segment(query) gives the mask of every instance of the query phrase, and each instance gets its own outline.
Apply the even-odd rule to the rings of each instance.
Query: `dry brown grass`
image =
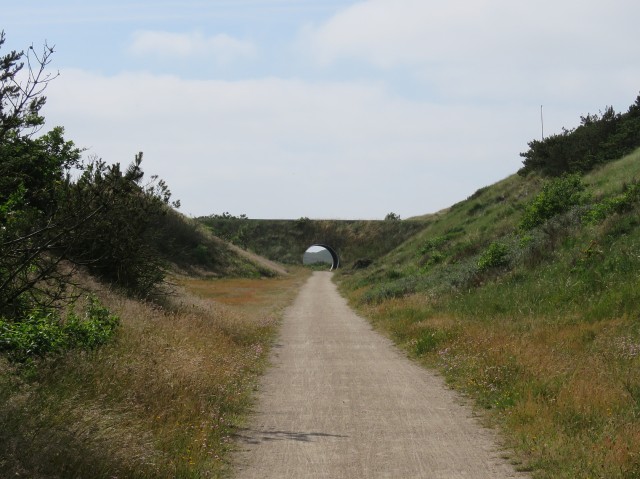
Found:
[[[222,477],[228,470],[226,459],[231,446],[230,437],[249,407],[256,377],[261,371],[283,307],[289,302],[307,273],[301,270],[285,278],[246,280],[199,280],[178,277],[176,293],[163,307],[140,303],[107,291],[99,295],[106,306],[121,317],[122,325],[115,343],[91,353],[78,352],[41,364],[28,374],[15,375],[7,362],[0,363],[0,469],[1,477],[106,477],[111,478],[184,477]]]
[[[640,342],[637,338],[635,320],[629,316],[595,322],[573,321],[560,322],[543,318],[494,318],[491,322],[475,318],[425,314],[428,298],[417,296],[409,298],[389,300],[377,305],[361,306],[362,312],[372,319],[373,323],[428,366],[438,368],[453,386],[474,398],[485,411],[483,415],[489,424],[500,425],[516,454],[512,458],[522,469],[531,469],[535,478],[640,478]],[[418,351],[421,338],[434,338],[434,348],[426,352]]]

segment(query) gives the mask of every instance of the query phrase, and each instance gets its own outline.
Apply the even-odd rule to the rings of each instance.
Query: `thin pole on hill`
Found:
[[[542,104],[540,108],[541,114],[541,128],[542,134],[541,134],[543,142],[544,140],[544,128],[543,111],[543,106]]]

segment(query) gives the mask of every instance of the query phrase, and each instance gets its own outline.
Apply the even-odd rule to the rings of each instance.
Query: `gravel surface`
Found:
[[[441,378],[409,360],[389,340],[374,332],[369,324],[350,309],[331,281],[331,272],[316,272],[303,287],[294,303],[286,311],[280,335],[272,354],[272,366],[262,380],[254,415],[248,427],[240,432],[236,440],[240,450],[236,458],[237,479],[368,478],[447,478],[498,479],[528,477],[518,472],[504,459],[494,432],[480,426],[470,410],[456,394],[445,386]]]

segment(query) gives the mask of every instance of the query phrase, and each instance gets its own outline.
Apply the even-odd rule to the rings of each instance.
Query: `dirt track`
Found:
[[[237,437],[241,450],[237,457],[239,479],[368,478],[455,478],[492,479],[524,477],[503,459],[492,432],[480,427],[468,408],[464,407],[455,393],[445,387],[441,379],[409,361],[388,340],[373,332],[367,322],[351,311],[331,280],[331,273],[315,273],[301,290],[294,304],[287,310],[279,339],[272,357],[273,365],[261,383],[256,413],[249,427]]]

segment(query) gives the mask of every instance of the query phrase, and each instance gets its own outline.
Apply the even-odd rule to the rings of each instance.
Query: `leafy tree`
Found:
[[[125,171],[121,171],[120,164],[108,165],[102,160],[95,160],[86,166],[80,178],[69,188],[65,206],[66,214],[78,216],[78,226],[67,243],[67,256],[76,263],[84,264],[97,275],[139,296],[148,296],[156,285],[164,278],[164,263],[156,247],[159,221],[167,212],[171,194],[165,182],[153,176],[145,183],[141,165],[143,154],[139,153]],[[82,221],[89,213],[100,212],[88,221]]]
[[[32,45],[29,49],[29,56],[22,52],[12,51],[0,58],[0,141],[4,141],[8,137],[16,136],[31,137],[44,123],[44,119],[39,112],[46,102],[46,98],[42,94],[49,82],[58,76],[46,72],[46,68],[50,62],[54,49],[45,44],[41,55],[36,54]],[[22,82],[18,81],[18,76],[25,66],[26,60],[28,68],[26,79]],[[0,50],[6,41],[4,30],[0,34]]]
[[[529,143],[529,151],[520,154],[524,158],[523,166],[518,173],[522,175],[526,175],[534,171],[549,176],[560,176],[566,173],[586,172],[603,163],[617,159],[631,152],[636,148],[640,147],[640,95],[625,114],[616,113],[612,107],[607,107],[604,112],[599,115],[591,114],[581,117],[580,127],[569,130],[564,128],[561,134],[553,135],[541,140],[534,140]]]
[[[224,212],[221,214],[212,214],[208,216],[213,219],[235,220],[244,220],[248,219],[247,215],[245,214],[241,214],[238,216],[232,215],[232,214],[228,212]]]
[[[154,221],[167,212],[171,194],[166,184],[155,176],[145,183],[141,152],[126,170],[122,171],[119,164],[109,165],[99,159],[81,162],[81,151],[70,141],[64,140],[64,128],[58,127],[36,138],[45,121],[40,112],[46,101],[43,93],[50,81],[58,76],[45,73],[54,49],[45,45],[42,54],[37,55],[31,46],[27,54],[13,51],[0,57],[0,317],[20,319],[35,307],[46,309],[70,299],[68,292],[74,265],[84,265],[103,278],[135,294],[145,296],[163,279],[162,261],[153,245]],[[74,181],[70,173],[73,168],[82,174]],[[5,38],[3,32],[0,36],[0,47],[4,46]]]
[[[50,81],[57,76],[45,72],[54,49],[45,45],[41,55],[37,55],[31,46],[28,54],[12,51],[0,58],[0,287],[0,314],[17,314],[25,305],[25,295],[42,298],[39,290],[47,290],[49,303],[59,299],[64,287],[42,288],[47,283],[60,285],[61,274],[58,265],[63,256],[51,254],[54,246],[64,235],[65,228],[61,228],[54,219],[59,210],[58,198],[61,185],[68,181],[68,169],[78,164],[80,152],[72,143],[64,140],[62,128],[55,128],[50,132],[38,138],[33,138],[45,121],[39,113],[46,101],[42,93]],[[5,36],[3,31],[0,35],[0,48],[5,44]],[[26,63],[28,70],[18,79]]]
[[[147,180],[141,167],[142,153],[123,171],[118,163],[110,165],[98,158],[82,161],[82,150],[64,138],[64,128],[58,127],[40,135],[44,120],[40,113],[47,100],[43,94],[49,82],[58,76],[45,72],[54,50],[46,45],[39,56],[31,47],[27,53],[13,51],[0,58],[0,351],[13,361],[28,362],[35,357],[63,352],[72,348],[95,348],[110,339],[118,325],[118,318],[112,315],[94,299],[90,299],[83,317],[74,313],[75,292],[70,292],[74,270],[80,264],[98,276],[139,296],[149,296],[164,277],[164,264],[158,249],[159,220],[179,202],[170,203],[171,194],[165,182],[154,176]],[[4,32],[0,36],[0,48],[5,44]],[[64,313],[63,308],[70,305],[71,309]]]

